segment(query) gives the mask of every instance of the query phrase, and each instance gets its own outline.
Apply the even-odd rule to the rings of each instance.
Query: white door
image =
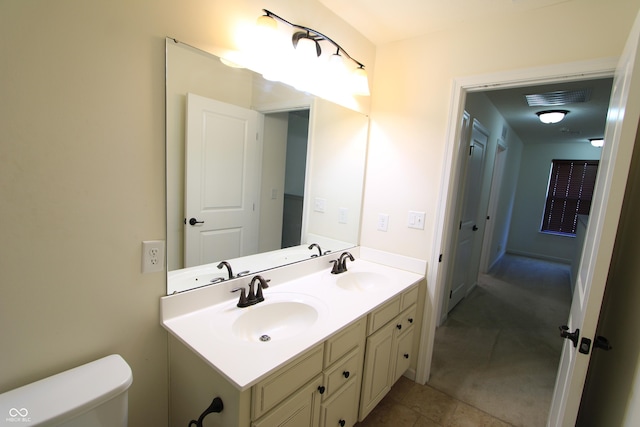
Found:
[[[491,253],[491,245],[496,224],[496,219],[498,204],[503,176],[506,163],[507,148],[502,140],[498,140],[497,149],[494,160],[493,174],[489,199],[489,204],[487,214],[485,230],[483,238],[483,243],[481,255],[480,270],[481,273],[487,273],[494,261],[498,257]]]
[[[259,199],[261,168],[261,147],[258,133],[263,117],[255,111],[220,102],[189,93],[187,99],[185,150],[185,267],[194,266],[256,253],[258,247]]]
[[[478,215],[482,185],[482,180],[484,169],[484,155],[490,133],[474,118],[471,134],[471,140],[469,145],[463,191],[462,208],[455,250],[453,270],[451,276],[450,296],[448,306],[448,311],[452,310],[457,303],[465,296],[467,291],[474,280],[477,272],[471,272],[471,261],[478,228]]]
[[[595,334],[620,214],[631,156],[637,131],[640,114],[640,67],[636,66],[638,42],[640,34],[640,17],[639,13],[615,74],[605,134],[605,140],[585,240],[585,244],[579,269],[568,324],[568,332],[577,332],[577,347],[568,338],[564,344],[552,404],[547,426],[574,426],[579,406],[592,348],[587,348],[587,340],[593,341]]]

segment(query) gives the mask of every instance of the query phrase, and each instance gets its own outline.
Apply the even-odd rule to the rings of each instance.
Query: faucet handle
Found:
[[[244,287],[238,287],[233,289],[229,292],[234,292],[241,291],[240,297],[238,303],[237,302],[237,307],[243,308],[249,306],[250,304],[246,295],[246,291]]]
[[[342,272],[341,269],[342,264],[341,263],[338,259],[334,260],[330,260],[331,263],[333,263],[333,268],[332,266],[331,274],[338,274]]]

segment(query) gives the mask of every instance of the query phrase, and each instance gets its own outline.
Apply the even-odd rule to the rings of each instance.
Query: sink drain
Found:
[[[260,341],[265,342],[270,341],[271,337],[270,336],[265,334],[265,335],[260,336]]]

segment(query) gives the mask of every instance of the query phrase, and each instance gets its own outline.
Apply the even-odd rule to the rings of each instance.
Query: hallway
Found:
[[[489,273],[479,277],[478,286],[450,313],[448,319],[436,332],[431,378],[428,385],[515,426],[537,427],[545,425],[553,392],[562,344],[557,328],[567,320],[571,302],[570,283],[570,266],[563,264],[506,254]]]

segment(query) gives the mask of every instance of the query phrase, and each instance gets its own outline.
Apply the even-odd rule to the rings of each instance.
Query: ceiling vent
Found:
[[[537,94],[524,95],[529,106],[543,107],[550,106],[559,106],[567,104],[587,102],[590,98],[591,94],[591,88],[584,88],[586,89],[568,90],[556,91]]]

